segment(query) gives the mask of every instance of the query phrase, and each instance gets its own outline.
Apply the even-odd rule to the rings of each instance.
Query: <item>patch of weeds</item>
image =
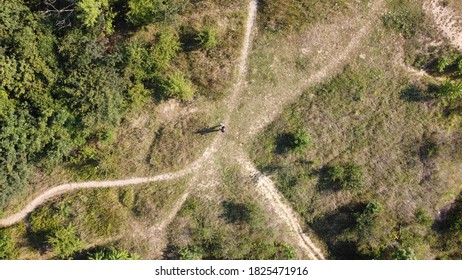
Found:
[[[206,27],[198,33],[196,39],[203,48],[208,49],[214,48],[218,46],[218,35],[216,29],[212,27]]]
[[[179,215],[184,217],[185,216],[189,216],[193,214],[199,207],[200,205],[198,200],[192,198],[188,198],[183,205],[179,212]]]
[[[360,191],[363,187],[364,173],[362,166],[354,163],[347,163],[343,164],[337,164],[331,165],[326,167],[321,170],[321,177],[319,183],[320,189],[325,190],[329,189],[332,190],[346,190],[354,192]]]
[[[409,39],[415,36],[421,30],[424,20],[425,14],[421,8],[421,4],[416,2],[412,0],[394,0],[389,3],[390,11],[383,16],[382,20],[385,27],[396,31],[402,34],[405,38]]]
[[[0,232],[0,260],[9,260],[16,259],[18,255],[18,253],[16,249],[16,246],[9,230],[1,229]]]

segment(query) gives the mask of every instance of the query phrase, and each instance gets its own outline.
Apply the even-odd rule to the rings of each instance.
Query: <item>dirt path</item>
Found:
[[[445,7],[441,5],[439,0],[430,0],[425,2],[423,7],[428,13],[432,15],[435,22],[438,28],[444,35],[444,36],[448,38],[452,45],[462,51],[462,16],[458,16],[450,7]]]
[[[217,147],[222,147],[225,141],[234,141],[233,137],[218,134],[214,141],[205,151],[201,157],[184,169],[177,172],[166,173],[151,177],[136,178],[108,181],[95,181],[63,184],[50,189],[39,195],[18,212],[10,216],[0,219],[0,227],[7,227],[19,222],[38,207],[47,201],[59,195],[81,189],[117,187],[143,184],[175,179],[195,173],[193,179],[200,174],[201,169],[209,163],[217,152]],[[276,212],[279,219],[283,220],[288,227],[289,231],[294,233],[297,241],[297,245],[305,251],[309,258],[316,259],[324,259],[323,253],[311,240],[301,227],[296,213],[284,201],[271,180],[259,172],[241,149],[236,150],[237,159],[250,176],[256,179],[257,191],[266,198]],[[243,45],[238,63],[238,74],[236,83],[231,92],[225,100],[225,124],[230,121],[233,113],[241,114],[250,112],[258,103],[247,104],[241,93],[245,82],[245,77],[247,70],[247,59],[250,48],[252,29],[257,14],[257,0],[252,0],[249,4],[248,14]],[[370,29],[373,17],[383,1],[379,0],[375,2],[367,19],[357,22],[362,26],[340,54],[333,57],[328,65],[313,75],[307,78],[305,85],[312,85],[318,83],[336,72],[358,47],[363,39]],[[253,136],[276,117],[282,110],[284,106],[295,100],[301,91],[294,91],[287,95],[281,96],[271,96],[264,100],[271,105],[258,113],[253,120],[259,124],[244,127],[245,134]],[[190,191],[187,190],[167,217],[157,225],[150,230],[150,235],[156,235],[159,231],[163,231],[173,219],[183,203],[187,198]]]
[[[274,183],[267,177],[255,168],[253,164],[247,156],[243,154],[238,154],[237,160],[246,172],[255,180],[257,187],[257,191],[265,200],[279,217],[279,218],[283,220],[287,226],[289,232],[295,235],[298,247],[305,249],[304,250],[310,259],[323,259],[325,258],[322,252],[304,232],[300,225],[300,222],[296,213],[292,210],[290,206],[286,204],[281,196],[278,192]]]

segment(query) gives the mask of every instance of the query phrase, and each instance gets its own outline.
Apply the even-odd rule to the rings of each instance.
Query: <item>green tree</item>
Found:
[[[89,28],[93,28],[98,21],[98,17],[102,14],[104,10],[109,8],[108,0],[82,0],[77,3],[76,8],[78,15],[77,17],[81,20],[84,25]]]

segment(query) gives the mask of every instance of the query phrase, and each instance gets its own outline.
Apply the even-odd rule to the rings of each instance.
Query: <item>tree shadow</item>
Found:
[[[282,133],[278,135],[277,136],[275,141],[276,143],[276,147],[275,152],[278,154],[282,154],[286,153],[293,148],[294,139],[294,135],[291,133]]]
[[[310,226],[319,236],[322,236],[328,248],[330,255],[333,259],[349,260],[366,259],[368,258],[359,252],[355,241],[350,239],[343,240],[338,238],[343,234],[354,230],[357,224],[356,219],[357,213],[361,213],[365,209],[366,205],[365,203],[356,203],[341,207],[332,212],[328,213],[323,216],[316,218]]]
[[[317,188],[319,191],[326,192],[336,192],[340,190],[341,190],[341,185],[337,182],[333,181],[330,174],[333,167],[331,166],[324,166],[315,173],[319,176],[318,184],[317,182]]]
[[[197,31],[191,28],[183,28],[180,33],[179,38],[183,51],[187,52],[194,51],[200,49],[200,42],[197,37],[198,37]]]
[[[427,102],[432,100],[436,98],[437,93],[438,89],[436,85],[423,85],[413,84],[403,89],[400,93],[400,98],[406,101],[411,102]]]
[[[225,220],[227,223],[236,224],[248,223],[251,220],[255,210],[250,205],[243,203],[238,203],[231,201],[224,201],[222,204],[224,211],[223,215],[222,216]]]

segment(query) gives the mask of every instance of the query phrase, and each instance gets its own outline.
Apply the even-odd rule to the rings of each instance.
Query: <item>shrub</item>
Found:
[[[459,99],[462,98],[462,81],[452,81],[448,79],[440,86],[439,93],[440,97],[447,101],[451,101],[455,99]]]
[[[298,129],[293,135],[293,139],[292,146],[294,152],[298,154],[302,154],[302,153],[306,152],[307,149],[313,146],[313,144],[310,136],[307,131],[302,129]]]
[[[88,258],[90,260],[139,260],[140,256],[136,254],[131,254],[125,251],[121,251],[114,249],[108,249],[106,248],[95,252],[89,253]]]
[[[407,248],[401,249],[396,249],[393,253],[393,259],[396,260],[416,260],[416,257],[413,249],[408,247]]]
[[[461,55],[455,52],[454,52],[449,53],[449,54],[441,56],[438,60],[437,65],[437,69],[439,73],[444,73],[447,68],[451,67],[455,67],[459,68],[459,66],[462,62],[462,58]]]
[[[357,224],[357,228],[361,231],[366,230],[374,226],[375,219],[376,219],[379,214],[383,211],[383,207],[380,203],[376,202],[371,202],[366,205],[366,206],[364,210],[357,216],[356,220]]]
[[[5,230],[0,230],[0,260],[4,260],[13,259],[15,258],[17,254],[15,250],[15,245],[9,233]]]
[[[184,77],[180,72],[176,72],[168,75],[167,79],[162,86],[165,94],[170,97],[177,97],[182,101],[186,101],[191,100],[194,96],[196,89],[192,82]]]
[[[128,20],[133,24],[138,26],[160,21],[167,21],[172,20],[175,15],[184,11],[189,1],[187,0],[128,0],[128,11],[127,16]]]
[[[328,173],[328,177],[331,182],[335,184],[342,189],[351,191],[355,191],[360,190],[363,186],[363,168],[359,165],[352,163],[345,164],[339,164],[329,167],[327,171]]]
[[[202,254],[203,254],[202,250],[199,246],[195,245],[193,245],[189,246],[180,248],[178,252],[179,258],[181,260],[201,260],[202,258]]]
[[[71,223],[67,227],[63,227],[55,231],[48,239],[48,243],[52,246],[52,250],[56,255],[59,259],[65,259],[69,258],[74,254],[82,249],[83,245],[82,241],[76,236],[75,228]]]
[[[202,47],[208,49],[216,47],[218,44],[218,36],[215,28],[209,27],[208,27],[201,31],[200,31],[196,39]]]
[[[156,69],[161,72],[165,70],[169,65],[172,59],[176,56],[178,51],[181,49],[178,34],[171,29],[163,29],[160,34],[157,41],[152,48],[152,53]]]
[[[382,19],[383,23],[386,28],[392,29],[402,34],[406,38],[412,38],[422,27],[425,16],[420,8],[409,1],[397,0],[391,2],[391,11],[383,16]]]

